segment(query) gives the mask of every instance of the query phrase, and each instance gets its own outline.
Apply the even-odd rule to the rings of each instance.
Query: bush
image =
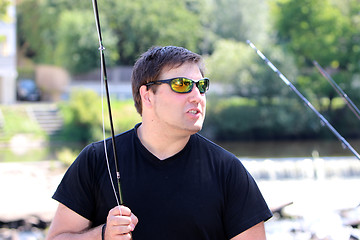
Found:
[[[300,138],[314,138],[318,137],[321,126],[316,116],[296,99],[288,99],[266,104],[260,104],[256,100],[236,97],[231,98],[217,99],[209,99],[206,120],[204,124],[203,134],[215,140],[262,140],[277,139]]]
[[[101,99],[94,91],[88,90],[78,90],[71,94],[69,102],[65,102],[60,105],[60,107],[64,120],[64,125],[61,135],[62,140],[67,140],[71,139],[71,141],[86,143],[103,139],[103,127]],[[115,134],[125,131],[133,127],[136,123],[140,121],[140,117],[136,111],[132,100],[122,101],[111,99],[112,116]],[[110,126],[107,106],[106,99],[104,99],[104,117],[106,138],[110,136]]]
[[[60,150],[56,152],[57,159],[66,167],[69,167],[73,162],[76,158],[79,152],[77,151],[73,151],[72,149],[65,147]]]

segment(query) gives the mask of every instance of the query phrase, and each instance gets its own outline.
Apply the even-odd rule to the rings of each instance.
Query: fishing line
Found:
[[[271,62],[259,51],[251,41],[247,40],[246,43],[252,48],[253,48],[260,57],[283,81],[286,85],[290,87],[290,89],[294,91],[314,113],[320,118],[321,122],[322,123],[328,127],[333,133],[341,142],[343,146],[343,147],[347,147],[360,161],[360,156],[352,146],[338,133],[335,129],[313,106],[295,87]]]
[[[327,80],[330,84],[342,98],[343,98],[350,109],[355,115],[360,121],[360,112],[358,108],[356,106],[351,100],[345,92],[341,89],[327,72],[315,61],[313,61],[313,63],[319,71]]]
[[[97,4],[97,0],[92,0],[94,13],[98,36],[99,42],[100,61],[101,65],[101,93],[102,113],[103,127],[104,149],[107,166],[109,176],[112,186],[116,200],[118,206],[119,206],[120,214],[121,216],[121,211],[120,207],[123,203],[122,196],[120,181],[120,173],[118,168],[117,153],[116,148],[114,131],[113,124],[111,109],[107,78],[105,61],[104,52],[105,48],[104,47],[102,41],[99,17]],[[115,189],[115,185],[112,179],[109,162],[106,144],[105,132],[104,113],[103,95],[104,87],[105,87],[110,124],[111,130],[111,136],[113,149],[114,159],[118,189],[119,193],[119,199]]]
[[[111,183],[116,200],[118,206],[120,206],[120,203],[116,192],[115,187],[113,180],[111,176],[111,172],[109,162],[107,150],[106,143],[105,128],[104,111],[104,105],[103,101],[104,95],[104,82],[102,78],[101,79],[101,96],[102,114],[102,123],[103,139],[104,149],[107,166],[107,168]]]

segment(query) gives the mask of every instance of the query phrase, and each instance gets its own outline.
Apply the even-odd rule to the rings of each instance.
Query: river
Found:
[[[320,156],[353,156],[352,152],[347,149],[344,149],[341,142],[337,140],[289,140],[285,141],[246,141],[238,142],[240,141],[230,142],[215,142],[218,144],[228,150],[232,152],[237,156],[241,158],[243,157],[254,158],[277,158],[300,157],[311,157],[314,153]],[[348,140],[354,149],[360,152],[360,138],[355,140]]]
[[[348,149],[344,149],[341,143],[337,140],[291,140],[287,141],[242,141],[226,142],[216,141],[216,143],[233,153],[240,158],[288,158],[297,157],[306,158],[313,157],[314,154],[318,154],[320,157],[353,156],[353,155]],[[64,146],[68,147],[70,145],[48,144],[44,144],[40,142],[32,142],[23,135],[18,135],[10,144],[2,145],[0,144],[0,162],[36,161],[47,160],[55,158],[56,152]],[[354,149],[360,151],[360,139],[355,140],[348,140]],[[80,151],[83,146],[79,144],[71,144],[70,146],[78,151]]]

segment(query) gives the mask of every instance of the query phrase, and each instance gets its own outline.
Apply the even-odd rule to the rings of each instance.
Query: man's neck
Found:
[[[174,155],[182,150],[185,146],[189,140],[190,135],[177,136],[171,133],[169,134],[165,131],[158,131],[152,127],[143,124],[139,126],[137,130],[137,134],[141,142],[145,147],[149,151],[160,160],[164,160]]]

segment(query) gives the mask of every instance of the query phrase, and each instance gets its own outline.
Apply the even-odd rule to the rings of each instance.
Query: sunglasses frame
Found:
[[[171,79],[159,80],[153,81],[145,84],[145,86],[149,87],[153,85],[161,84],[166,83],[170,85],[171,90],[177,93],[188,93],[192,91],[194,84],[198,88],[200,93],[202,94],[206,93],[209,89],[210,82],[209,78],[203,78],[196,81],[185,77],[176,77]],[[181,80],[187,79],[185,80],[190,80],[191,84],[191,86],[189,90],[184,92],[180,92],[173,89],[171,82],[178,79],[183,79]],[[199,83],[200,81],[204,81],[207,82],[207,85],[204,92],[201,91],[199,87]]]

